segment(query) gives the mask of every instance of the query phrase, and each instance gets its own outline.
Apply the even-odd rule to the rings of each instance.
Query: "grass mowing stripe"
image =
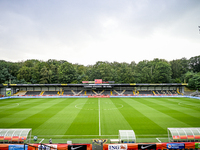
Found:
[[[102,98],[100,99],[101,105],[101,129],[102,135],[117,135],[119,134],[119,130],[132,130],[131,126],[129,124],[124,117],[120,112],[119,109],[123,108],[123,105],[120,103],[111,100],[116,98]],[[114,137],[117,138],[118,138],[118,136]],[[112,136],[109,138],[113,138]]]
[[[19,100],[14,102],[15,104],[16,103],[20,104],[15,107],[6,109],[2,109],[0,112],[0,118],[4,118],[10,115],[17,113],[21,111],[29,110],[32,106],[33,107],[40,105],[44,103],[45,103],[47,102],[43,99],[37,98],[39,99],[31,99],[33,98],[26,100],[28,99],[25,99],[21,98],[23,99],[17,99]],[[10,102],[10,100],[9,100],[9,104],[12,104],[13,102],[13,101]],[[1,101],[0,104],[1,106]]]
[[[135,106],[129,104],[129,101],[130,100],[131,101],[135,99],[129,99],[128,101],[124,101],[120,98],[116,99],[112,99],[113,102],[116,106],[116,102],[122,104],[123,104],[124,107],[120,109],[119,110],[126,120],[130,125],[136,134],[146,135],[147,134],[153,134],[157,133],[158,130],[160,134],[162,134],[166,133],[166,130],[165,130],[159,126],[154,122],[140,112],[143,110],[140,111],[135,108]]]
[[[12,108],[0,109],[0,128],[6,128],[11,127],[16,128],[15,124],[21,127],[20,128],[25,126],[25,124],[33,125],[33,130],[32,135],[38,135],[39,138],[43,136],[47,138],[67,138],[71,137],[76,138],[89,138],[87,139],[96,138],[117,138],[118,130],[132,129],[136,132],[136,136],[140,138],[143,137],[162,137],[167,135],[167,127],[172,127],[191,126],[195,122],[199,122],[199,111],[198,107],[200,101],[195,99],[183,98],[154,98],[154,99],[145,97],[143,98],[101,98],[98,102],[98,98],[90,99],[82,98],[78,99],[72,98],[64,99],[60,98],[56,100],[54,98],[32,99],[12,99],[0,101],[0,107],[3,106],[11,106],[15,103],[19,103],[21,105]],[[191,124],[189,125],[182,121],[188,119],[189,116],[191,119]],[[101,136],[99,136],[99,124],[100,122]],[[45,115],[38,119],[37,115]],[[63,103],[58,104],[59,100],[63,100]],[[183,103],[177,107],[179,101]],[[166,124],[166,128],[163,132],[165,122]],[[171,117],[170,115],[175,115],[176,117]],[[44,114],[46,113],[50,114],[52,116]],[[159,120],[161,120],[161,124],[159,124]],[[179,120],[175,118],[179,118],[182,120]],[[5,104],[1,103],[1,102],[5,102]],[[6,104],[8,101],[10,104]],[[30,123],[31,119],[33,123]]]
[[[198,119],[200,119],[200,102],[199,100],[199,104],[194,103],[196,104],[194,104],[195,106],[193,107],[187,107],[188,104],[187,104],[183,104],[187,102],[188,103],[188,98],[182,98],[176,99],[176,101],[175,102],[170,99],[165,98],[165,100],[164,98],[162,103],[161,104],[162,99],[160,99],[158,100],[160,105],[169,106],[170,106],[171,109],[179,111],[181,113],[186,114],[183,116],[185,116],[194,120],[195,120],[196,117],[196,121]],[[195,99],[189,99],[190,100],[189,102],[193,103],[192,102],[192,100],[197,100]],[[190,106],[194,105],[193,104],[189,104]],[[199,106],[199,108],[197,111],[197,107]],[[180,103],[184,103],[182,104],[180,106]]]
[[[40,136],[41,137],[46,137],[45,134],[50,136],[47,137],[49,138],[62,138],[63,135],[63,138],[66,131],[67,131],[71,124],[74,120],[77,115],[80,111],[82,109],[75,109],[75,105],[82,103],[87,101],[87,99],[81,99],[69,98],[67,99],[66,99],[62,106],[60,108],[58,112],[41,125],[37,127],[37,128],[33,130],[33,133]],[[56,135],[60,135],[59,137]]]
[[[98,110],[98,99],[96,98],[90,98],[92,99],[88,99],[85,103],[79,105],[79,107],[83,107],[82,108],[70,126],[65,134],[72,135],[99,135],[99,127]],[[77,109],[79,108],[75,108],[73,109]]]
[[[158,100],[160,104],[164,105],[168,105],[171,104],[171,108],[178,110],[180,109],[182,113],[183,112],[185,114],[189,115],[193,117],[195,117],[199,119],[200,119],[200,107],[198,110],[196,109],[198,106],[198,104],[195,104],[195,107],[187,107],[187,105],[193,106],[190,104],[188,104],[190,103],[183,100],[186,98],[176,99],[174,102],[174,99],[167,99],[167,98],[162,100],[160,99]],[[199,108],[200,106],[200,100],[199,102]]]
[[[11,126],[13,125],[11,124],[16,124],[16,123],[21,121],[30,116],[31,116],[36,113],[42,110],[40,109],[36,109],[38,106],[43,105],[45,106],[45,102],[48,102],[44,100],[40,100],[43,102],[39,103],[41,102],[36,103],[36,105],[32,104],[26,105],[28,106],[24,106],[28,109],[23,109],[23,105],[20,105],[14,109],[17,109],[13,112],[12,110],[10,115],[3,114],[5,113],[3,112],[0,113],[2,117],[1,119],[0,117],[0,123],[1,121],[0,128],[7,128]],[[36,100],[35,99],[33,99],[29,101],[31,102],[29,103],[31,103]]]
[[[55,104],[56,102],[58,106],[60,102],[61,104],[63,100],[64,99],[55,99],[51,100],[45,99],[47,100],[43,100],[47,103],[41,103],[43,104],[34,107],[30,107],[32,108],[9,116],[10,122],[11,122],[9,128],[28,128],[32,127],[32,129],[36,128],[38,126],[49,118],[55,111],[53,110],[56,110],[56,106]],[[53,103],[48,103],[50,102],[55,102]]]
[[[158,103],[157,99],[151,98],[148,99],[145,98],[140,102],[151,107],[158,110],[159,111],[168,115],[186,124],[191,127],[199,127],[200,121],[198,118],[190,116],[191,115],[184,114],[183,110],[180,109],[182,108],[175,106],[174,106],[170,103],[167,104],[167,102],[165,105]]]
[[[186,126],[188,125],[184,123],[167,115],[164,113],[158,111],[157,109],[153,108],[145,103],[142,103],[143,99],[144,98],[138,98],[130,99],[124,98],[126,99],[122,99],[126,102],[126,101],[132,106],[139,111],[144,115],[161,127],[165,130],[165,133],[168,126],[169,127],[170,127],[178,125]],[[156,129],[155,134],[158,132]]]
[[[199,114],[200,110],[200,100],[189,98],[180,98],[178,99],[166,99],[171,102],[170,103],[174,104],[178,103],[177,104],[183,107],[188,108],[191,110],[189,111],[193,110],[194,111],[198,111]]]

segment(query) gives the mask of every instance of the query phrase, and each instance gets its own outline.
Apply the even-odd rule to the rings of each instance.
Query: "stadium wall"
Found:
[[[186,96],[108,96],[110,97],[106,96],[107,97],[99,96],[11,96],[9,97],[4,97],[0,98],[0,100],[3,99],[18,98],[88,98],[92,97],[95,98],[93,97],[102,98],[117,98],[115,97],[120,98],[127,98],[142,97],[155,97],[153,98],[158,97],[185,97],[199,99],[200,101],[200,97]]]

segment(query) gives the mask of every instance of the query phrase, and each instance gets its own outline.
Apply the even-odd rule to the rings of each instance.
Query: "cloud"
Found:
[[[41,60],[56,59],[60,60],[63,59],[73,63],[77,63],[86,65],[93,64],[98,61],[115,61],[122,62],[141,61],[145,59],[161,58],[169,60],[185,57],[189,58],[195,55],[199,55],[198,49],[200,49],[198,29],[200,17],[200,2],[197,0],[179,0],[175,1],[171,0],[166,1],[164,0],[137,0],[133,1],[129,0],[121,1],[117,0],[85,1],[57,1],[53,0],[43,1],[38,0],[34,1],[29,0],[13,1],[0,1],[0,59],[11,61],[17,61],[29,59],[37,59]]]

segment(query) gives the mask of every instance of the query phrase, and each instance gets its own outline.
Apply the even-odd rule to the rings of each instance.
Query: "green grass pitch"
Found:
[[[0,128],[32,128],[32,135],[36,135],[40,138],[67,139],[101,138],[111,139],[112,138],[118,138],[118,130],[134,130],[137,138],[167,138],[167,127],[200,127],[200,100],[182,97],[182,98],[169,97],[161,98],[135,97],[133,98],[21,98],[0,100]]]

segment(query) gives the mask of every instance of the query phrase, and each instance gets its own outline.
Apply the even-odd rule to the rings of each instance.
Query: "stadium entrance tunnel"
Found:
[[[170,128],[166,129],[168,130],[168,136],[169,142],[200,142],[200,128]]]
[[[31,139],[31,133],[32,129],[0,129],[0,143],[30,143]]]

